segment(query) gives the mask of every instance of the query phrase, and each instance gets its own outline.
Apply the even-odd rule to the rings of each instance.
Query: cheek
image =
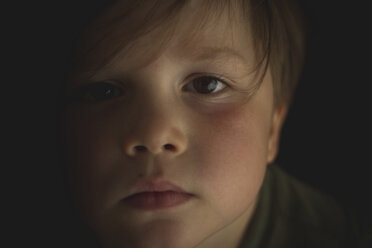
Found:
[[[118,174],[117,168],[120,168],[120,161],[118,160],[120,152],[118,148],[113,141],[112,132],[110,128],[110,119],[100,117],[100,120],[93,118],[68,118],[67,129],[67,146],[68,164],[70,173],[72,192],[79,209],[84,211],[83,215],[90,215],[90,211],[94,212],[105,207],[101,204],[106,204],[111,198],[109,189],[113,177]],[[120,175],[127,175],[123,173]]]
[[[206,194],[210,195],[214,205],[218,205],[217,211],[221,210],[220,215],[223,216],[232,211],[233,212],[241,208],[245,207],[253,201],[261,185],[265,173],[266,165],[267,145],[269,129],[269,118],[267,115],[258,113],[253,111],[248,107],[244,107],[238,110],[209,115],[204,123],[213,123],[213,125],[204,124],[200,130],[201,132],[195,137],[199,137],[197,141],[196,149],[200,167],[197,176],[197,182],[201,182],[204,184],[200,187],[206,191],[201,194]]]
[[[99,163],[103,158],[107,161],[110,156],[107,153],[111,150],[107,138],[108,133],[104,130],[107,130],[107,124],[99,121],[94,118],[77,118],[69,117],[67,124],[67,149],[68,153],[70,170],[75,173],[88,173],[93,167],[95,171],[100,168],[103,174],[106,169],[104,167],[98,167]]]

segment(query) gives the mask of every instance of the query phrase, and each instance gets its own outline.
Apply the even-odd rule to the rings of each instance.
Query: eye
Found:
[[[195,92],[199,94],[213,94],[217,93],[227,87],[227,85],[223,80],[216,77],[210,76],[205,76],[201,77],[195,78],[190,82],[182,88],[187,91],[190,91]]]
[[[75,101],[92,102],[97,102],[109,100],[116,97],[120,96],[123,94],[123,90],[116,86],[111,83],[105,82],[100,82],[96,83],[92,83],[77,89],[72,95],[70,98]]]

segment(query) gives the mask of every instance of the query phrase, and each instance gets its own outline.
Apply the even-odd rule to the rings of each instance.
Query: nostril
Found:
[[[134,147],[134,151],[139,152],[144,152],[148,151],[153,152],[155,152],[150,149],[149,151],[148,148],[145,146],[139,145]],[[172,152],[176,151],[176,147],[174,145],[170,144],[165,144],[163,147],[164,149],[170,151],[174,151]]]
[[[137,146],[135,147],[136,151],[141,151],[139,152],[145,151],[148,149],[144,146]]]
[[[175,146],[174,146],[171,144],[167,144],[163,146],[165,147],[164,148],[167,150],[175,151],[176,150]]]

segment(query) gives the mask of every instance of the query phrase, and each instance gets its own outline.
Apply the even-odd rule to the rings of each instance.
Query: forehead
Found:
[[[235,58],[250,64],[255,56],[253,52],[253,41],[249,24],[247,18],[243,18],[237,6],[230,3],[236,1],[221,1],[224,5],[215,4],[220,1],[178,1],[160,1],[148,0],[135,4],[131,1],[118,1],[108,9],[92,24],[83,37],[78,54],[80,61],[79,70],[87,73],[110,66],[117,61],[126,59],[131,66],[144,66],[160,56],[166,51],[174,57],[187,60],[209,60],[229,58]]]

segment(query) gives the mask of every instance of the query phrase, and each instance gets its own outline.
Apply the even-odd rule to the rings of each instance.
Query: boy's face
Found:
[[[69,161],[74,194],[78,207],[84,218],[96,233],[103,245],[109,247],[183,247],[228,247],[236,245],[254,209],[258,192],[263,181],[267,162],[274,158],[281,124],[284,113],[273,108],[273,91],[270,73],[267,73],[260,87],[256,90],[257,79],[252,71],[256,64],[255,55],[247,24],[231,23],[225,15],[219,17],[217,21],[202,28],[190,42],[181,42],[188,39],[196,16],[197,2],[185,8],[173,38],[155,59],[149,61],[148,56],[153,44],[157,44],[162,34],[156,30],[140,38],[125,54],[119,53],[108,65],[101,69],[89,80],[74,80],[68,88],[84,88],[87,83],[98,83],[96,90],[86,90],[86,100],[67,109],[67,125]]]

